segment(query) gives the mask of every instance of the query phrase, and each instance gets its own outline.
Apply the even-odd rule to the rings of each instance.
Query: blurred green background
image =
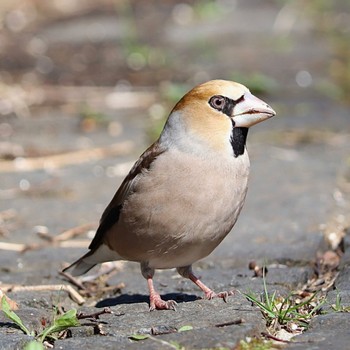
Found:
[[[177,100],[197,83],[219,78],[233,80],[243,83],[277,109],[278,118],[254,129],[252,139],[293,147],[299,144],[318,143],[340,143],[349,133],[350,53],[350,4],[348,0],[334,2],[322,0],[270,0],[264,1],[242,0],[143,1],[129,0],[58,0],[52,1],[30,0],[2,0],[0,4],[0,157],[4,162],[108,145],[114,142],[130,140],[136,144],[135,157],[158,136],[167,115]],[[17,163],[1,165],[0,170],[17,169]]]
[[[214,78],[234,79],[249,86],[254,92],[270,94],[291,90],[316,93],[338,101],[347,102],[350,90],[350,2],[346,0],[333,2],[323,0],[211,1],[160,1],[105,0],[96,2],[91,0],[61,0],[51,1],[29,0],[2,0],[0,6],[0,115],[23,117],[31,115],[32,108],[48,105],[60,106],[70,104],[69,110],[101,119],[102,107],[90,103],[88,99],[98,100],[100,95],[85,97],[83,89],[64,93],[58,87],[65,86],[90,87],[110,87],[119,90],[130,90],[134,88],[153,89],[159,93],[162,101],[173,103],[188,89],[195,84]],[[158,104],[146,112],[155,119],[163,114],[163,105]],[[104,107],[114,107],[112,101]]]

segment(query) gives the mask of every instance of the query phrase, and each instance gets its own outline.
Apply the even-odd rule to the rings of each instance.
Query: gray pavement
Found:
[[[247,268],[250,261],[268,265],[267,290],[286,296],[293,290],[298,290],[314,276],[314,264],[318,252],[327,250],[321,225],[328,225],[339,213],[349,222],[349,184],[350,128],[348,106],[321,94],[316,86],[302,88],[295,83],[296,72],[306,69],[312,73],[314,82],[320,80],[330,55],[325,38],[313,36],[306,18],[277,38],[279,7],[248,1],[237,1],[238,6],[228,9],[224,20],[212,19],[208,40],[217,53],[213,64],[204,57],[199,63],[209,78],[232,77],[232,70],[261,71],[279,81],[280,88],[264,97],[277,111],[277,117],[253,128],[249,134],[248,147],[251,160],[251,178],[245,207],[233,231],[211,255],[193,266],[196,271],[213,290],[236,289],[237,293],[225,303],[221,300],[200,300],[201,294],[193,284],[179,277],[175,271],[156,271],[155,286],[165,298],[175,298],[178,303],[177,311],[148,311],[147,287],[136,263],[125,263],[108,281],[109,285],[125,284],[119,292],[102,295],[79,306],[64,292],[40,291],[36,292],[24,291],[7,293],[21,305],[18,313],[30,329],[40,329],[42,319],[52,319],[52,306],[75,307],[88,314],[109,306],[113,313],[100,316],[100,321],[84,320],[81,327],[71,329],[70,337],[55,342],[56,349],[140,349],[170,349],[172,340],[186,349],[236,349],[240,342],[250,337],[259,337],[266,331],[266,323],[260,311],[240,294],[252,291],[259,294],[263,292],[263,281]],[[38,225],[46,226],[50,234],[55,235],[72,227],[97,221],[129,167],[149,142],[144,131],[148,127],[147,108],[115,111],[104,106],[108,122],[117,122],[122,128],[121,134],[111,134],[105,125],[88,134],[79,129],[80,121],[77,115],[58,109],[37,109],[31,118],[6,120],[15,131],[11,141],[39,151],[50,145],[50,152],[61,152],[84,147],[98,147],[129,140],[133,141],[133,149],[121,155],[55,169],[43,169],[27,172],[1,172],[0,212],[13,208],[18,214],[8,223],[9,235],[0,238],[2,242],[28,244],[43,243],[33,228]],[[288,349],[350,349],[350,313],[336,313],[331,309],[339,292],[344,306],[350,306],[350,242],[348,229],[345,239],[345,252],[338,267],[339,273],[333,288],[327,294],[326,313],[313,318],[308,330],[283,345]],[[2,250],[0,256],[0,280],[1,284],[30,285],[50,285],[67,283],[58,273],[65,264],[74,261],[86,249],[48,245],[25,253]],[[169,42],[180,53],[190,47],[203,28],[196,22],[185,29],[169,21],[164,31],[155,31],[159,42]],[[21,349],[29,339],[0,313],[0,349]],[[190,56],[179,56],[180,77],[193,75],[195,69],[186,62],[197,60],[198,52],[190,52]],[[67,24],[56,23],[54,28],[45,28],[41,34],[54,37],[54,43],[66,40],[64,28]],[[142,341],[133,341],[129,337],[135,334],[150,334],[154,331],[160,333]],[[279,51],[277,42],[289,36],[289,49]],[[233,44],[224,46],[214,39],[220,34]],[[82,40],[80,27],[76,35],[70,37],[74,42]],[[189,325],[194,329],[177,333],[178,328]],[[254,30],[242,25],[254,19]],[[251,45],[242,47],[242,36]],[[159,101],[158,88],[151,88]],[[88,234],[76,239],[89,240]],[[99,17],[98,21],[107,21],[105,17]]]
[[[108,281],[111,285],[123,282],[126,286],[116,295],[103,296],[97,303],[90,302],[81,309],[88,313],[106,306],[110,306],[114,314],[100,316],[104,336],[96,334],[95,326],[88,322],[80,328],[72,330],[72,338],[57,341],[55,347],[65,349],[84,347],[90,349],[99,347],[110,348],[122,348],[168,349],[169,345],[160,341],[174,341],[189,349],[217,348],[222,347],[235,348],[240,341],[264,332],[265,323],[260,311],[244,298],[239,292],[253,291],[261,294],[263,290],[262,278],[253,278],[253,272],[248,269],[248,262],[255,260],[260,264],[276,264],[270,268],[267,277],[268,289],[284,295],[306,283],[313,275],[312,265],[318,251],[324,248],[323,236],[319,228],[320,224],[327,222],[337,209],[332,195],[337,185],[337,178],[348,153],[348,141],[335,146],[311,144],[291,147],[265,139],[264,130],[257,130],[252,134],[249,144],[252,166],[252,174],[247,202],[237,225],[232,232],[211,256],[196,264],[195,268],[205,282],[216,290],[235,288],[239,291],[225,303],[220,300],[196,300],[202,295],[191,282],[178,277],[175,271],[158,271],[154,282],[164,298],[175,298],[179,304],[177,312],[165,311],[148,312],[147,286],[140,273],[137,264],[126,263],[120,271]],[[56,232],[98,218],[101,208],[109,199],[121,178],[97,177],[92,170],[97,166],[106,169],[114,164],[115,159],[105,159],[95,164],[87,164],[69,167],[54,174],[59,188],[64,188],[73,194],[66,198],[55,195],[38,197],[23,194],[7,200],[5,208],[22,208],[19,212],[19,228],[6,240],[14,242],[41,242],[30,229],[37,224],[48,226],[51,232]],[[33,285],[62,283],[62,279],[57,273],[63,262],[71,262],[85,250],[80,248],[60,248],[52,246],[20,254],[6,251],[1,252],[1,283]],[[294,344],[286,347],[294,348],[327,349],[332,345],[334,349],[344,349],[349,340],[349,314],[329,312],[325,315],[319,315],[312,321],[309,330],[293,339]],[[52,316],[51,305],[58,302],[67,309],[75,305],[66,293],[44,292],[19,292],[8,294],[22,306],[19,313],[27,322],[36,323],[45,315],[48,320]],[[27,339],[0,315],[0,348],[9,349],[20,348]],[[348,238],[345,252],[336,286],[341,293],[344,305],[350,305]],[[54,176],[40,172],[33,172],[24,174],[2,174],[8,187],[16,187],[21,178],[26,178],[31,183],[38,183]],[[136,343],[127,337],[134,334],[149,334],[152,328],[175,330],[185,325],[191,325],[193,330],[181,333],[162,334]],[[223,327],[215,325],[238,320],[243,322]],[[330,305],[336,299],[332,290],[329,295]],[[136,156],[130,154],[124,162]]]

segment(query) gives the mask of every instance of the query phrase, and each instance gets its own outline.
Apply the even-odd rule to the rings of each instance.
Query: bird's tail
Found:
[[[90,251],[66,268],[62,270],[64,271],[62,272],[68,272],[73,276],[79,276],[86,273],[87,272],[94,267],[97,263],[95,262],[89,262],[89,258],[92,254],[92,252]]]
[[[97,264],[110,261],[119,260],[124,260],[119,254],[112,250],[105,244],[101,244],[97,249],[91,250],[79,259],[63,270],[63,272],[69,272],[73,276],[79,276],[87,272],[91,269]]]

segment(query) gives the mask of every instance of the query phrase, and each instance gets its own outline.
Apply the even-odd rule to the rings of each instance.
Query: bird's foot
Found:
[[[222,298],[226,303],[227,301],[228,296],[234,295],[234,291],[225,291],[217,293],[216,293],[199,280],[199,278],[194,275],[190,269],[190,271],[187,277],[193,282],[203,291],[205,295],[205,299],[212,300],[210,299],[217,298]]]
[[[161,299],[160,295],[158,294],[154,294],[150,296],[150,311],[157,310],[172,310],[176,311],[176,307],[177,305],[176,301],[172,300],[165,301]]]
[[[216,293],[210,289],[205,291],[205,299],[212,300],[210,299],[217,298],[222,298],[226,303],[228,297],[234,295],[234,291],[225,291],[217,293]]]

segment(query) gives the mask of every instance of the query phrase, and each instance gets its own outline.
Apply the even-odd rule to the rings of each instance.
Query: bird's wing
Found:
[[[125,200],[132,191],[134,182],[143,171],[149,169],[153,161],[166,150],[165,148],[160,146],[158,140],[145,151],[134,165],[124,180],[111,201],[103,213],[101,218],[100,223],[94,238],[90,244],[89,249],[94,250],[98,248],[103,242],[104,234],[118,221],[121,209]]]

